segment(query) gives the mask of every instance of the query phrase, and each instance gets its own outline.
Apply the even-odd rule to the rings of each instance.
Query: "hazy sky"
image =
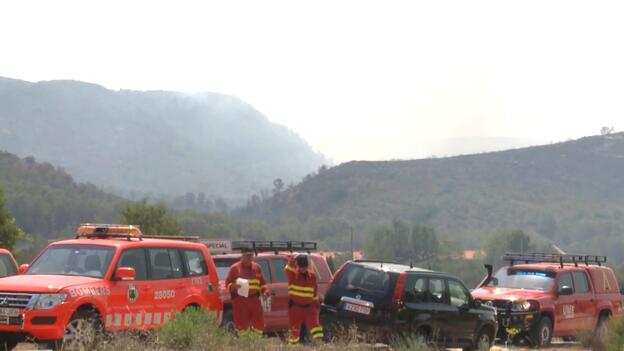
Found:
[[[354,159],[379,159],[422,157],[438,151],[428,146],[431,140],[462,137],[511,137],[555,141],[598,133],[603,124],[624,131],[624,2],[576,1],[359,1],[200,1],[31,1],[0,1],[0,75],[28,80],[75,79],[97,83],[113,89],[212,91],[236,95],[256,107],[273,121],[286,125],[305,138],[313,147],[338,162]]]

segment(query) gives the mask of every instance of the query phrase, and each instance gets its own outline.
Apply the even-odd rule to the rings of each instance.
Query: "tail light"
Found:
[[[408,275],[404,272],[403,272],[399,274],[396,284],[395,288],[392,302],[394,307],[399,307],[401,306],[403,302],[402,300],[405,283],[407,276]]]

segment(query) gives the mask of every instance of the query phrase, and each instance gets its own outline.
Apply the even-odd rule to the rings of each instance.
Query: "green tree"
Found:
[[[14,217],[13,219],[5,208],[6,201],[2,190],[0,187],[0,247],[7,249],[12,251],[15,244],[18,239],[22,236],[23,232],[16,226]]]
[[[125,208],[121,212],[121,219],[122,223],[134,225],[139,225],[143,234],[152,235],[180,235],[182,232],[179,224],[176,219],[172,216],[167,207],[163,204],[148,204],[146,200],[136,203]]]

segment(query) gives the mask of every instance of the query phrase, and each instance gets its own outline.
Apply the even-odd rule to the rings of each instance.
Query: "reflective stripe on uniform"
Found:
[[[314,288],[312,287],[308,287],[291,284],[289,286],[288,284],[288,289],[291,289],[296,290],[302,292],[314,292]]]
[[[299,343],[300,338],[298,337],[289,337],[288,341],[288,345],[289,343],[290,345]]]
[[[262,330],[257,329],[253,327],[251,327],[250,330],[255,333],[260,334],[264,333],[263,332]]]
[[[309,298],[314,298],[314,294],[312,293],[304,293],[291,290],[289,290],[288,293],[289,296],[295,296]]]
[[[285,268],[287,270],[292,272],[296,272],[296,270],[292,267],[290,265],[286,265]]]
[[[319,326],[320,327],[318,327],[311,329],[310,333],[314,339],[322,338],[324,336],[323,329],[323,328]]]

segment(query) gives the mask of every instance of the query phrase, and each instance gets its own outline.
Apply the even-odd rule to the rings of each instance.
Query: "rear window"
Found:
[[[335,288],[357,294],[378,297],[388,297],[393,291],[394,285],[396,281],[396,274],[391,274],[385,271],[367,268],[356,264],[349,264],[340,275],[335,284]]]
[[[218,259],[214,259],[214,262],[216,267],[219,280],[225,280],[227,276],[229,270],[231,266],[232,265],[238,261],[238,259],[232,258],[220,258]]]

